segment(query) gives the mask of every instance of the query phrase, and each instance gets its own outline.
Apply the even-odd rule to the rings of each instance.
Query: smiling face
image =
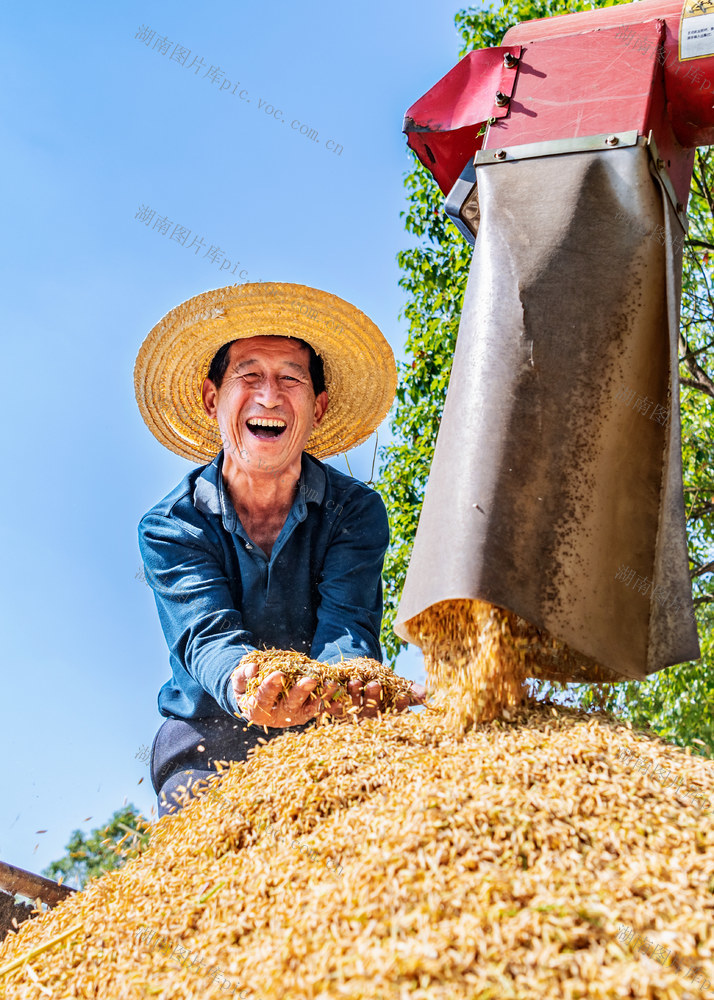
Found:
[[[224,445],[224,465],[243,467],[248,474],[256,474],[260,468],[277,472],[299,464],[302,452],[314,428],[319,425],[327,409],[328,399],[326,391],[315,396],[309,370],[309,351],[291,338],[272,336],[257,336],[236,341],[229,349],[227,368],[219,389],[209,378],[204,381],[202,393],[205,412],[217,421]]]

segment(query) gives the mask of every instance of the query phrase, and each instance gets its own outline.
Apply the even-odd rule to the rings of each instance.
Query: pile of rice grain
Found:
[[[262,746],[245,763],[233,764],[212,799],[201,799],[156,824],[146,853],[10,935],[0,950],[0,967],[34,952],[26,964],[0,977],[0,993],[12,1000],[87,998],[179,1000],[230,995],[201,968],[184,966],[137,937],[137,930],[148,926],[224,973],[247,1000],[347,998],[370,1000],[558,1000],[562,998],[699,998],[707,995],[677,973],[615,940],[621,926],[632,927],[714,980],[714,837],[710,824],[688,800],[617,759],[620,749],[660,760],[705,794],[711,792],[714,764],[606,717],[545,705],[514,708],[513,717],[454,733],[439,712],[406,713],[360,722],[332,723],[282,735]]]

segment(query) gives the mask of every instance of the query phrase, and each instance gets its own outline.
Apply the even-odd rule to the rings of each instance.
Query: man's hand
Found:
[[[250,697],[245,695],[248,680],[259,672],[258,664],[249,661],[235,670],[231,678],[234,693],[239,706],[248,719],[256,724],[279,728],[304,724],[326,708],[322,699],[331,697],[339,687],[336,681],[326,684],[324,698],[315,697],[312,693],[318,682],[317,678],[304,678],[297,682],[290,690],[285,698],[280,697],[286,681],[281,671],[274,671],[262,683],[255,694]]]
[[[325,711],[335,718],[346,718],[349,714],[358,719],[375,717],[379,714],[387,711],[388,707],[379,682],[375,681],[364,683],[358,680],[350,680],[343,689],[337,691],[330,701],[327,690],[325,694]],[[423,685],[412,684],[411,692],[397,696],[394,708],[396,712],[402,712],[411,705],[422,704],[427,694]]]
[[[327,682],[322,698],[312,694],[318,683],[317,678],[304,678],[295,684],[285,698],[281,698],[284,684],[284,676],[279,670],[270,674],[250,699],[245,694],[248,680],[257,674],[259,669],[257,664],[249,661],[234,671],[232,677],[233,690],[239,706],[248,719],[256,724],[279,728],[303,724],[324,711],[337,719],[344,719],[351,715],[358,719],[376,717],[380,712],[384,713],[388,707],[382,693],[381,685],[377,680],[365,683],[355,679],[348,682],[345,688],[336,681]],[[410,706],[423,703],[426,696],[425,688],[418,684],[412,684],[411,692],[398,696],[395,706],[396,711],[401,712]]]

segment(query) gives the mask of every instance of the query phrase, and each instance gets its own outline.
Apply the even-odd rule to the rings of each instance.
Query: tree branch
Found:
[[[714,595],[707,594],[693,599],[693,603],[695,607],[711,603],[714,603]]]
[[[679,334],[679,343],[681,356],[680,361],[690,373],[693,379],[681,378],[682,383],[698,389],[714,398],[714,382],[703,368],[697,363],[684,334],[680,327]]]
[[[714,559],[708,563],[702,566],[697,568],[690,573],[690,578],[693,579],[706,573],[714,571]]]
[[[709,284],[709,277],[704,268],[702,260],[695,254],[692,254],[692,256],[694,263],[702,273],[702,277],[707,301],[714,314],[714,300],[712,297],[712,293]],[[695,295],[695,300],[698,300]]]
[[[701,484],[695,487],[693,486],[684,486],[684,493],[697,493],[697,494],[703,490],[709,492],[714,492],[714,483],[710,484]]]
[[[710,214],[714,216],[714,199],[706,181],[706,163],[703,155],[700,149],[698,149],[697,154],[698,164],[702,175],[696,177],[701,186],[708,205]]]
[[[714,503],[707,503],[692,509],[687,518],[687,520],[694,520],[705,516],[711,513],[714,513]]]
[[[680,378],[680,383],[696,389],[714,398],[714,383],[702,371],[703,379]],[[693,361],[686,366],[691,369],[692,363],[696,369],[700,367]]]
[[[693,351],[692,352],[691,348],[687,356],[690,357],[695,357],[700,354],[704,353],[714,347],[714,339],[704,346]],[[694,323],[690,324],[684,324],[685,328],[686,328]]]
[[[682,383],[694,388],[714,398],[714,382],[701,366],[697,363],[681,327],[679,333],[679,341],[681,357],[680,361],[690,373],[692,379],[682,378]],[[706,272],[703,271],[702,262],[695,256],[695,262],[702,271],[708,299],[714,311],[714,303],[708,285]]]

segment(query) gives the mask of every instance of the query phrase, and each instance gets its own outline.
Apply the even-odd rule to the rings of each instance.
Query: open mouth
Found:
[[[257,438],[263,440],[267,440],[279,437],[286,429],[287,425],[284,420],[277,418],[249,418],[246,422],[247,429]]]

